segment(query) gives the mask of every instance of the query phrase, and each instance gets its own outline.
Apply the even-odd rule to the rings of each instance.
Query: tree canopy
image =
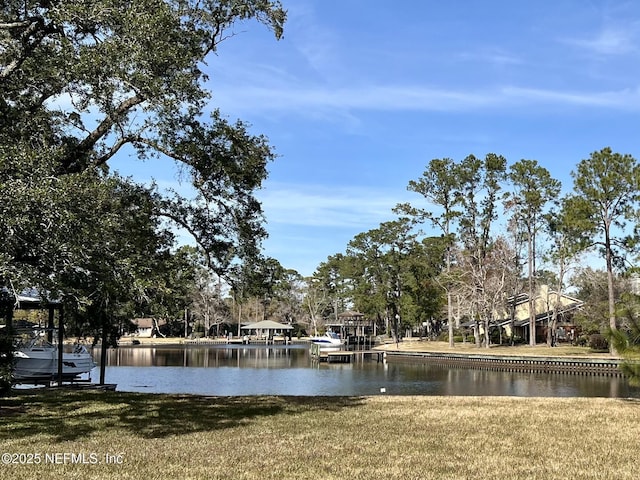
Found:
[[[572,221],[579,223],[589,237],[591,246],[599,248],[601,255],[605,260],[608,280],[609,310],[609,327],[613,330],[617,329],[613,273],[615,268],[623,268],[626,256],[636,248],[639,239],[637,228],[630,235],[626,228],[626,223],[638,219],[640,196],[640,165],[632,155],[615,153],[608,147],[590,154],[590,158],[582,160],[573,173],[575,196],[572,197]]]
[[[156,202],[156,212],[189,231],[206,253],[212,267],[223,271],[234,257],[255,254],[261,238],[265,237],[260,206],[253,194],[267,175],[266,165],[275,156],[265,137],[251,135],[242,121],[231,123],[218,111],[209,107],[210,92],[205,88],[207,76],[203,70],[207,57],[216,52],[219,43],[232,34],[235,23],[254,19],[266,25],[280,39],[286,14],[279,2],[223,0],[194,1],[144,0],[139,2],[58,0],[54,1],[10,1],[4,3],[0,15],[0,121],[3,127],[0,137],[0,165],[13,172],[18,162],[35,184],[43,180],[38,168],[42,163],[57,177],[105,167],[116,154],[127,152],[140,159],[164,156],[176,161],[196,192],[194,198],[187,198],[175,191]]]
[[[612,287],[613,272],[624,273],[634,261],[638,243],[637,230],[634,225],[639,213],[640,188],[638,164],[632,156],[615,153],[609,148],[605,148],[579,163],[574,173],[574,191],[559,199],[561,184],[535,160],[524,159],[509,165],[504,157],[491,153],[482,158],[470,155],[459,161],[447,158],[430,160],[421,178],[409,182],[408,189],[421,195],[427,205],[408,203],[397,205],[393,210],[401,216],[397,221],[385,222],[380,227],[356,235],[348,244],[345,255],[333,255],[317,269],[318,276],[326,275],[329,265],[333,265],[331,285],[347,285],[340,292],[341,302],[374,318],[391,318],[389,298],[398,290],[402,293],[399,305],[403,320],[415,328],[428,317],[448,320],[450,346],[454,334],[453,325],[463,322],[473,327],[477,343],[489,344],[491,331],[500,332],[508,316],[513,336],[516,299],[528,298],[529,309],[528,338],[531,345],[539,340],[535,330],[540,321],[533,306],[538,284],[544,282],[561,294],[570,280],[567,273],[575,270],[582,255],[598,249],[606,261],[609,285],[610,329],[615,327],[615,306],[621,294]],[[549,306],[551,313],[547,319],[547,342],[553,346],[559,311],[558,304]],[[586,321],[584,315],[576,313],[576,321],[584,322],[585,333],[604,329],[603,316]],[[441,238],[420,237],[424,232],[404,229],[409,223],[414,227],[425,224],[435,228]],[[429,264],[433,266],[418,284],[410,275]],[[412,245],[430,245],[430,249],[398,248],[405,238],[411,238]],[[433,303],[425,303],[417,297],[419,293],[429,292]],[[536,267],[539,258],[543,259],[547,275]],[[442,312],[443,292],[447,295],[447,313]],[[573,284],[580,284],[579,272]],[[483,340],[476,334],[484,332]]]
[[[0,229],[7,233],[0,249],[0,288],[15,293],[25,287],[36,287],[46,295],[54,295],[72,303],[77,314],[86,309],[96,329],[102,329],[103,341],[117,316],[135,311],[124,307],[127,302],[142,304],[166,289],[167,270],[178,263],[171,249],[174,245],[172,226],[188,231],[205,256],[207,267],[223,275],[234,261],[257,257],[265,234],[261,207],[254,194],[267,176],[267,164],[276,157],[265,136],[250,134],[249,127],[240,121],[231,121],[211,105],[211,93],[207,87],[206,59],[216,54],[219,44],[234,34],[234,27],[250,19],[266,26],[280,40],[287,14],[278,0],[141,0],[133,3],[120,0],[7,0],[0,9]],[[153,162],[160,157],[173,161],[190,186],[182,191],[161,189],[112,174],[109,163],[115,158]]]

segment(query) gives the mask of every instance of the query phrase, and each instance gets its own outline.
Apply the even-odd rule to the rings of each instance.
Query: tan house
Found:
[[[548,324],[552,317],[554,308],[557,308],[557,326],[555,334],[558,341],[571,341],[577,333],[576,327],[573,323],[573,314],[583,306],[584,302],[574,297],[564,294],[559,295],[557,291],[549,289],[547,285],[541,285],[533,300],[536,318],[536,343],[546,343]],[[505,330],[507,336],[511,336],[511,325],[513,320],[514,335],[522,338],[528,343],[530,337],[529,312],[529,295],[525,293],[509,299],[512,311],[495,312],[496,323]]]
[[[555,334],[556,341],[571,341],[579,334],[578,329],[573,322],[573,314],[582,307],[584,302],[574,297],[564,294],[559,295],[556,291],[550,289],[545,285],[541,285],[533,300],[536,322],[536,343],[545,343],[547,339],[548,327],[553,315],[554,308],[557,308],[557,322]],[[494,310],[490,327],[490,331],[496,331],[499,327],[502,332],[502,338],[511,338],[513,325],[513,336],[521,338],[525,343],[529,343],[530,334],[529,297],[526,292],[507,299],[507,305],[500,310]],[[466,322],[463,326],[472,330],[476,328],[475,322]],[[484,335],[483,324],[479,324],[479,334]]]

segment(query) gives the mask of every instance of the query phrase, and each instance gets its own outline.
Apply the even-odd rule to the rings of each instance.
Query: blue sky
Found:
[[[510,164],[524,158],[537,160],[570,190],[572,169],[592,152],[609,145],[614,151],[640,156],[638,145],[640,102],[640,1],[547,0],[520,2],[509,0],[458,1],[406,0],[283,0],[288,16],[284,39],[278,42],[267,29],[253,22],[235,26],[234,36],[225,41],[207,66],[213,98],[211,103],[232,120],[239,118],[250,123],[252,133],[266,135],[280,157],[269,166],[270,174],[258,196],[263,205],[270,237],[264,243],[264,253],[307,276],[328,256],[343,251],[356,234],[378,227],[381,222],[396,218],[390,209],[404,200],[424,207],[419,196],[405,190],[409,181],[420,177],[430,159],[448,157],[459,160],[472,153],[481,157],[490,152],[505,156]],[[171,181],[168,174],[156,171],[158,181]]]

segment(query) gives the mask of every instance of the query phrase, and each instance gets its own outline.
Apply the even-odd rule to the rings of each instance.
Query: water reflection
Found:
[[[108,366],[119,366],[156,367],[174,366],[202,368],[227,366],[265,368],[288,368],[302,366],[307,367],[307,347],[303,345],[289,347],[275,346],[268,347],[253,345],[223,345],[225,346],[197,347],[123,347],[109,350],[107,360]]]
[[[378,362],[374,359],[360,360],[350,364],[333,364],[319,363],[312,360],[305,345],[289,346],[222,345],[206,347],[122,347],[108,351],[106,374],[106,382],[118,384],[118,390],[164,393],[188,393],[212,395],[378,395],[383,387],[387,394],[408,395],[548,396],[559,397],[640,397],[640,389],[630,387],[624,379],[614,377],[514,372],[498,372],[446,367],[426,364]]]

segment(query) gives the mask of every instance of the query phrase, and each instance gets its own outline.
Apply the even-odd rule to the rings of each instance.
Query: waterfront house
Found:
[[[541,285],[533,299],[533,306],[535,310],[536,332],[536,343],[543,343],[547,341],[548,327],[553,315],[554,309],[557,309],[557,324],[555,334],[556,342],[571,342],[579,333],[579,328],[573,323],[573,316],[583,306],[584,302],[567,294],[561,294],[545,285]],[[511,338],[512,329],[513,327],[513,337],[521,339],[525,343],[529,343],[530,333],[530,308],[529,297],[527,293],[522,293],[516,296],[508,298],[506,304],[503,308],[494,310],[491,323],[491,331],[502,330],[502,338]],[[475,322],[468,322],[462,325],[473,330],[475,326]],[[483,325],[480,325],[480,335],[484,333]]]
[[[584,302],[564,293],[560,294],[546,285],[541,285],[533,299],[533,305],[535,310],[536,328],[536,343],[543,343],[547,341],[548,325],[552,318],[554,309],[557,309],[557,326],[555,334],[557,341],[572,341],[579,332],[573,321],[574,314],[583,306]],[[514,336],[521,338],[528,343],[530,336],[529,330],[530,306],[528,294],[524,293],[509,299],[508,306],[496,316],[497,322],[505,331],[508,337],[511,333],[511,324],[513,319]]]
[[[158,320],[154,318],[151,317],[147,318],[138,318],[131,320],[136,327],[135,335],[142,338],[150,338],[155,337],[158,333],[159,328],[167,322],[163,320]]]

